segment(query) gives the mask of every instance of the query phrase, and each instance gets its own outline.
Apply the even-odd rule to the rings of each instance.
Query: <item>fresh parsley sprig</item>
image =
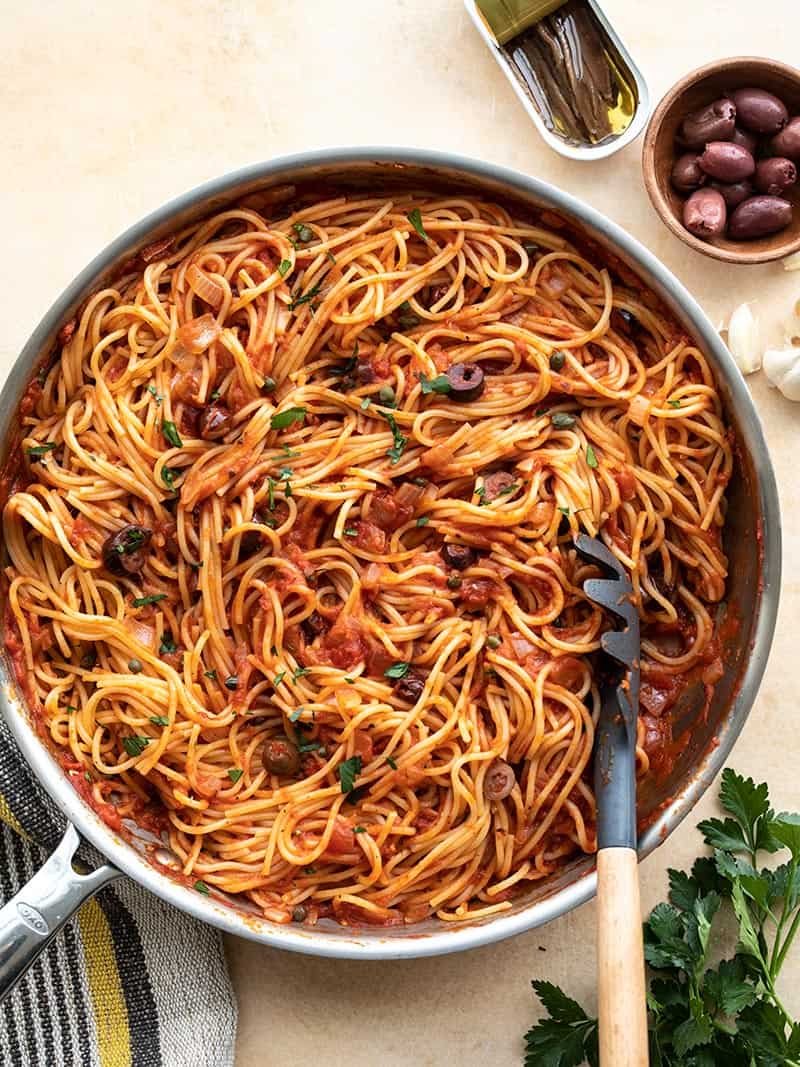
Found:
[[[651,972],[648,998],[651,1064],[655,1067],[755,1067],[800,1067],[800,1026],[785,1009],[776,988],[777,978],[800,926],[800,815],[772,811],[767,787],[726,768],[721,779],[720,800],[727,817],[707,819],[697,826],[713,854],[697,858],[690,872],[669,870],[669,900],[656,906],[644,926],[645,957]],[[526,1067],[574,1067],[586,1061],[593,1067],[598,1063],[596,1022],[559,988],[546,982],[533,982],[533,987],[548,1015],[526,1033]],[[731,914],[739,934],[734,956],[713,963],[714,922],[723,925]],[[781,865],[759,866],[762,855],[788,853]]]

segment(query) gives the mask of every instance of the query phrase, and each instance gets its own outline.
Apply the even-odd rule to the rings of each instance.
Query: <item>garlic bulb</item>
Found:
[[[792,401],[800,401],[800,347],[789,347],[781,349],[772,349],[765,351],[763,359],[763,367],[765,375],[773,386],[777,387],[786,398]]]
[[[753,373],[761,367],[762,361],[759,338],[759,324],[752,312],[748,303],[740,305],[732,314],[728,326],[728,347],[740,371],[745,375]]]

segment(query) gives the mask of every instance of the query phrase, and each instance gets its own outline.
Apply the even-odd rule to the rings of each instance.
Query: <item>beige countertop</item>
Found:
[[[752,300],[774,340],[779,319],[800,295],[800,277],[775,266],[732,268],[702,257],[677,242],[653,214],[640,181],[639,141],[606,161],[588,164],[566,161],[547,150],[456,0],[249,0],[106,0],[54,0],[26,5],[0,0],[3,244],[0,260],[0,371],[6,370],[39,318],[77,271],[117,233],[165,199],[234,167],[283,153],[326,145],[391,144],[436,147],[483,158],[544,178],[584,198],[639,238],[684,281],[716,323],[743,300]],[[237,1067],[316,1062],[351,1067],[457,1064],[462,1067],[521,1062],[521,1036],[535,1016],[529,979],[540,976],[563,984],[590,1007],[594,1005],[594,904],[589,904],[547,927],[498,945],[455,957],[397,963],[340,962],[289,955],[230,938],[227,947],[241,1011]],[[763,418],[780,484],[784,526],[784,579],[778,631],[764,685],[731,763],[739,769],[769,781],[777,807],[800,809],[798,686],[793,666],[799,609],[800,513],[797,449],[800,408],[785,401],[759,375],[748,380]],[[654,102],[681,74],[713,58],[741,54],[767,55],[796,64],[797,0],[773,0],[756,8],[739,0],[606,1],[606,10],[649,81]],[[644,906],[650,908],[665,894],[665,868],[690,864],[700,844],[693,825],[713,806],[709,798],[642,867]],[[800,948],[781,982],[790,1005],[800,1012]]]

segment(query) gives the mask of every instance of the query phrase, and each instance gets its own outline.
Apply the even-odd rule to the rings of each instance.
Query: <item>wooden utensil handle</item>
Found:
[[[645,982],[641,915],[637,855],[634,849],[614,847],[600,850],[597,856],[598,900],[598,965],[599,1047],[601,1067],[648,1067],[648,1049]]]

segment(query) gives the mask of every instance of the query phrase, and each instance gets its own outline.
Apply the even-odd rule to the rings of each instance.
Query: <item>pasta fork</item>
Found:
[[[598,986],[599,1048],[601,1067],[646,1067],[648,1059],[646,1004],[641,913],[636,844],[636,731],[638,713],[640,641],[638,612],[634,603],[632,583],[622,565],[601,541],[580,533],[573,542],[581,558],[600,567],[606,577],[587,579],[583,584],[584,593],[594,603],[611,613],[620,627],[602,634],[601,643],[608,679],[601,686],[601,709],[596,731],[594,754],[594,781],[597,810]]]

